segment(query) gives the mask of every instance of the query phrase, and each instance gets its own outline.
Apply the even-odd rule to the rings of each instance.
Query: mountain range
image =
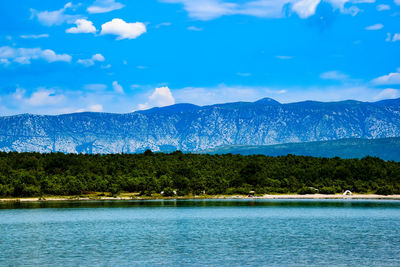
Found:
[[[148,149],[167,152],[176,150],[196,152],[214,148],[225,145],[265,145],[346,139],[351,138],[374,139],[400,136],[400,99],[385,100],[371,103],[358,101],[324,102],[307,101],[295,103],[282,104],[268,97],[255,102],[241,102],[202,106],[187,104],[181,104],[124,114],[96,113],[79,113],[59,115],[36,115],[26,114],[0,117],[0,151],[22,151],[84,153],[131,153],[142,152]]]

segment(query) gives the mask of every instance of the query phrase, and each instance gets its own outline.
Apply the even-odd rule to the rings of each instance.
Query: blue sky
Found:
[[[0,115],[7,115],[23,113],[54,114],[87,111],[98,111],[124,113],[147,108],[185,102],[201,105],[237,101],[252,101],[265,97],[271,97],[283,103],[307,100],[332,101],[351,99],[370,101],[400,97],[400,0],[378,1],[366,0],[146,0],[36,1],[35,0],[0,1]]]

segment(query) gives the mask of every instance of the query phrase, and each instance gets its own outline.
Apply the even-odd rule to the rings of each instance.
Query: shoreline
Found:
[[[43,202],[66,201],[109,201],[146,200],[178,200],[221,199],[245,199],[250,200],[257,199],[272,200],[276,199],[287,200],[293,199],[304,200],[338,200],[343,199],[350,200],[348,199],[363,200],[400,200],[400,195],[387,195],[365,194],[342,195],[342,194],[331,195],[315,194],[307,194],[303,195],[295,194],[270,195],[266,194],[267,195],[250,197],[243,195],[232,195],[230,196],[226,195],[204,196],[193,196],[171,197],[163,197],[159,196],[155,197],[123,196],[113,197],[83,197],[65,196],[56,197],[58,196],[38,197],[16,198],[0,198],[0,202]]]

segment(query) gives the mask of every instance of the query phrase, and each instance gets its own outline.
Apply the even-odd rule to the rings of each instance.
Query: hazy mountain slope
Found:
[[[267,145],[284,143],[332,140],[348,138],[363,138],[370,139],[400,136],[400,99],[382,101],[374,103],[367,103],[355,101],[348,101],[328,103],[314,102],[310,101],[290,104],[282,104],[267,98],[253,103],[242,102],[214,105],[201,107],[188,104],[180,104],[168,107],[151,109],[128,114],[80,113],[55,116],[23,115],[0,117],[0,149],[4,151],[33,151],[48,152],[52,151],[98,153],[141,152],[148,148],[157,151],[168,151],[177,149],[185,151],[199,151],[223,145]]]
[[[301,143],[294,143],[274,145],[264,146],[229,145],[227,145],[204,151],[203,153],[218,154],[224,154],[228,153],[246,155],[261,154],[271,156],[279,156],[288,154],[321,157],[358,158],[362,158],[368,156],[375,156],[387,160],[400,161],[400,138],[386,138],[382,139],[347,139],[328,141],[324,141]]]

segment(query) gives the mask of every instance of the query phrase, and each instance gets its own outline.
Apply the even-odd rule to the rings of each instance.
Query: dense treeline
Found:
[[[164,191],[164,195],[172,195],[174,190],[180,195],[197,194],[247,194],[251,189],[261,194],[268,193],[313,193],[318,192],[328,194],[339,193],[346,189],[359,193],[400,194],[400,162],[386,162],[378,158],[368,157],[362,159],[318,158],[291,155],[279,157],[230,155],[207,155],[185,154],[178,151],[168,154],[147,152],[140,154],[85,155],[54,153],[49,154],[5,152],[0,152],[0,197],[40,196],[47,195],[78,195],[89,192],[109,192],[115,195],[121,192],[138,192],[147,195]]]

